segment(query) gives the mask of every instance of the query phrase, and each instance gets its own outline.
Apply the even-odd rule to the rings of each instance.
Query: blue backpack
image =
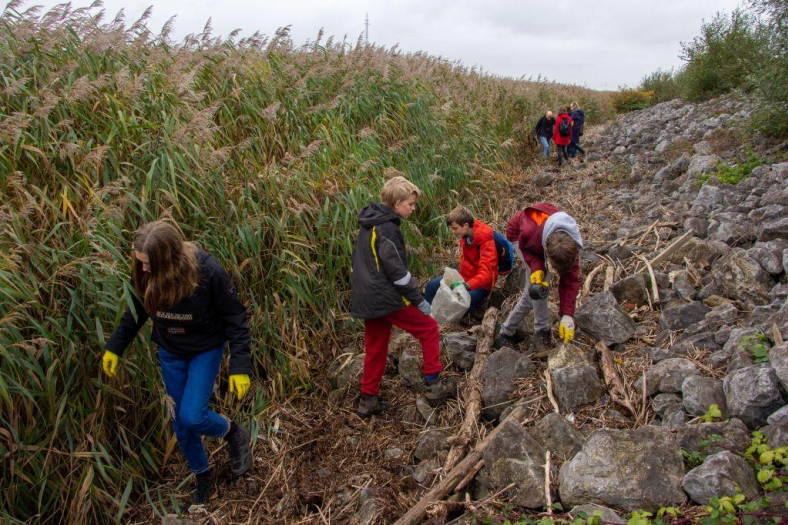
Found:
[[[499,275],[505,275],[513,270],[515,262],[515,253],[512,245],[501,232],[494,231],[494,239],[498,256],[498,271]]]

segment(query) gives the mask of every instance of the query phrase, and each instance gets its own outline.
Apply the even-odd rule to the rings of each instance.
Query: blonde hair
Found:
[[[574,110],[578,108],[579,106],[577,102],[575,101],[573,101],[570,106],[571,109]]]
[[[447,215],[446,222],[447,226],[451,227],[452,223],[457,223],[459,227],[468,224],[472,228],[474,224],[474,216],[470,210],[463,206],[457,206]]]
[[[395,176],[387,181],[381,190],[380,195],[383,204],[393,209],[397,203],[405,200],[414,194],[418,197],[422,197],[422,191],[414,184],[402,176]]]
[[[199,284],[200,272],[197,260],[197,247],[186,241],[181,231],[173,225],[161,220],[143,225],[136,234],[133,241],[133,250],[148,255],[150,272],[144,272],[142,263],[133,255],[132,275],[135,288],[142,299],[145,310],[151,315],[155,315],[157,311],[171,307],[192,295]]]

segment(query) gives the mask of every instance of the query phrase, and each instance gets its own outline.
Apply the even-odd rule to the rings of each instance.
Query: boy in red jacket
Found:
[[[569,162],[568,148],[572,138],[572,121],[569,115],[569,107],[564,107],[559,110],[559,114],[556,120],[553,135],[553,140],[557,147],[558,153],[558,162],[560,168],[565,158]]]
[[[492,228],[474,217],[470,210],[462,206],[458,206],[447,215],[446,223],[452,232],[459,240],[461,250],[459,272],[466,283],[456,283],[453,287],[464,285],[469,292],[471,298],[470,311],[479,307],[493,288],[498,276],[498,257]],[[435,277],[429,281],[425,289],[425,300],[431,304],[439,288],[442,277]]]
[[[506,236],[518,249],[526,264],[526,283],[522,296],[502,326],[496,341],[500,346],[515,347],[514,335],[517,327],[533,308],[534,314],[535,344],[539,352],[553,346],[549,324],[548,295],[551,272],[559,276],[559,313],[562,317],[559,328],[559,335],[564,343],[573,340],[575,327],[573,319],[577,295],[581,285],[578,253],[583,244],[576,220],[550,203],[537,203],[518,212],[509,221],[506,228]]]

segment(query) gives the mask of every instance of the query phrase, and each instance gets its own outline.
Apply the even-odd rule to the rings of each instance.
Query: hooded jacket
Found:
[[[510,242],[517,243],[524,260],[532,273],[539,270],[544,271],[547,275],[547,267],[545,259],[545,250],[547,238],[557,231],[565,231],[582,248],[582,239],[576,221],[569,215],[550,203],[537,203],[518,212],[511,218],[507,224],[505,235]],[[559,315],[573,316],[575,311],[577,295],[581,285],[579,260],[579,256],[571,269],[567,272],[559,276]]]
[[[492,290],[498,275],[498,256],[492,228],[478,219],[474,219],[473,237],[459,239],[461,251],[459,272],[468,284],[472,290],[479,289]]]
[[[572,121],[572,130],[571,143],[579,143],[580,138],[584,132],[584,126],[585,114],[583,110],[578,108],[571,113],[570,117]]]
[[[361,210],[359,217],[360,228],[355,241],[352,259],[351,294],[351,315],[364,319],[380,318],[411,304],[418,306],[424,299],[419,286],[408,270],[404,238],[400,228],[401,219],[388,207],[379,203],[373,203]]]
[[[547,118],[546,116],[542,116],[537,123],[535,128],[535,132],[537,136],[541,136],[547,138],[548,140],[552,138],[555,122],[555,118]]]
[[[124,313],[118,326],[107,342],[106,349],[121,356],[150,316],[153,322],[152,341],[172,353],[179,355],[192,355],[215,349],[222,346],[229,341],[230,351],[229,374],[250,374],[250,332],[247,322],[247,310],[240,300],[228,274],[217,260],[203,250],[199,250],[197,256],[200,273],[200,281],[193,294],[164,311],[157,311],[151,316],[135,293],[131,295],[136,314],[129,309]]]
[[[564,113],[560,113],[555,122],[553,134],[553,139],[554,143],[558,146],[568,146],[572,138],[572,124],[571,119],[568,114]],[[570,122],[570,135],[565,137],[560,135],[559,130],[561,124],[564,119],[568,119]]]

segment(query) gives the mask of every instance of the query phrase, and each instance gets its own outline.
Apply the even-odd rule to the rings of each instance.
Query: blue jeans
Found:
[[[542,145],[543,149],[543,154],[545,158],[549,158],[549,152],[550,146],[552,142],[552,139],[549,139],[543,136],[539,136],[539,140]]]
[[[441,276],[430,279],[430,280],[426,286],[424,296],[426,301],[431,304],[440,286],[442,278]],[[479,307],[484,300],[489,295],[489,291],[479,288],[469,292],[471,300],[469,311],[473,310]]]
[[[202,353],[185,356],[174,354],[160,346],[159,357],[163,378],[167,393],[175,404],[175,415],[172,422],[175,433],[190,469],[193,473],[198,474],[207,471],[209,466],[202,440],[203,435],[214,437],[225,437],[231,425],[228,420],[209,409],[209,403],[215,380],[220,368],[224,350],[224,346]]]
[[[586,154],[585,150],[581,147],[579,145],[579,140],[576,142],[570,142],[569,149],[569,156],[574,159],[577,155],[578,151],[584,155]]]

